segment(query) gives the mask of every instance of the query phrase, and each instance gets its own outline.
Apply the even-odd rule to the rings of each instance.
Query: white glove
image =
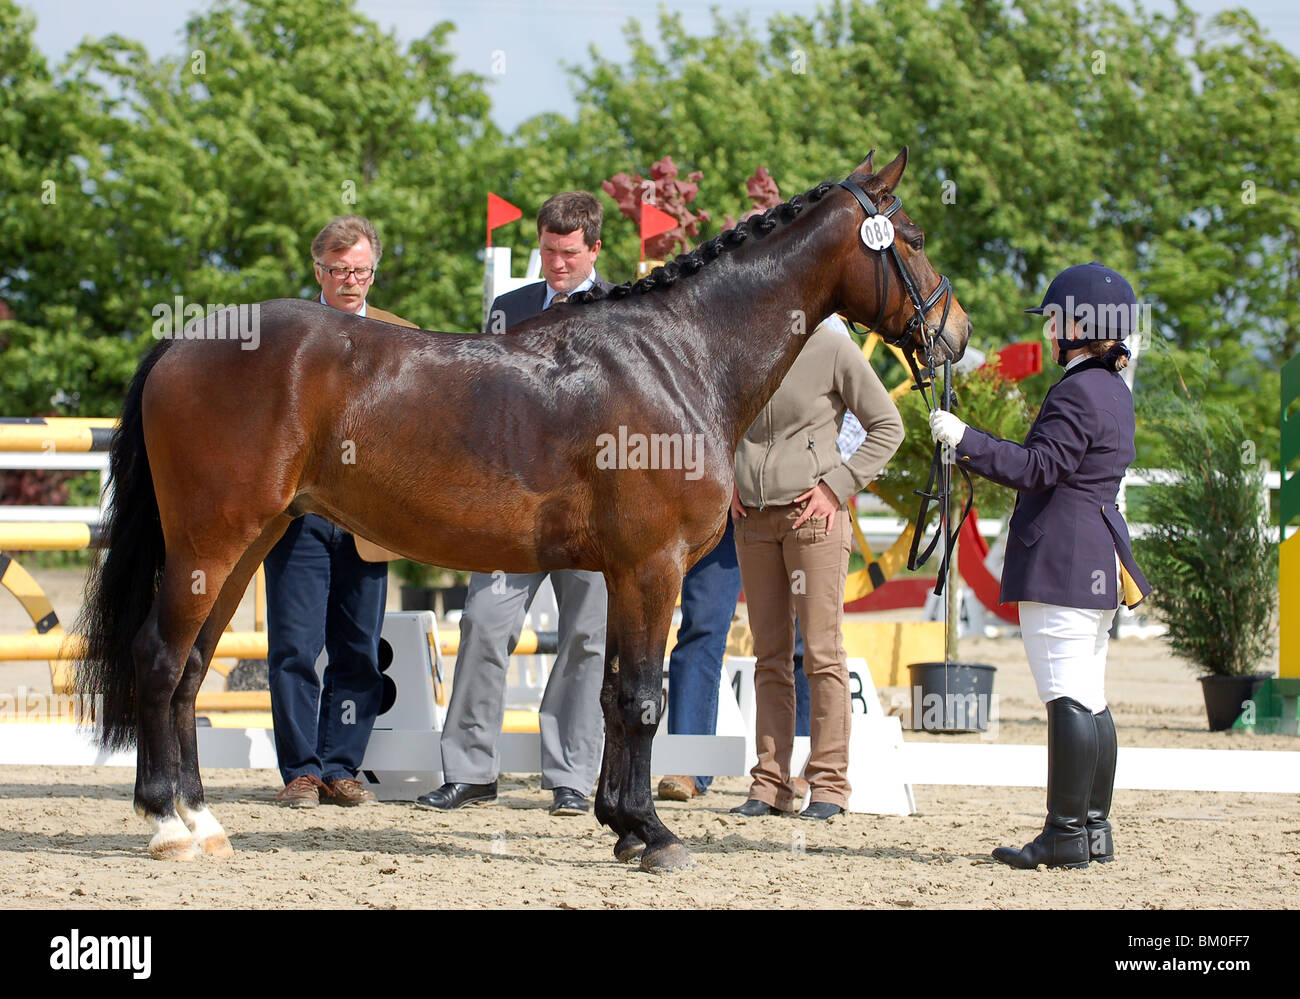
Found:
[[[930,426],[933,441],[955,448],[960,442],[967,428],[966,424],[959,418],[950,412],[942,410],[933,410],[930,415]]]

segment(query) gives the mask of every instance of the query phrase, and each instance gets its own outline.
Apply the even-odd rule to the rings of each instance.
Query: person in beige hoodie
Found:
[[[816,327],[780,386],[737,447],[732,505],[737,553],[754,642],[757,756],[748,800],[732,812],[752,816],[794,811],[797,798],[790,771],[795,725],[793,657],[796,614],[802,627],[811,699],[811,753],[804,775],[812,791],[803,818],[827,819],[842,812],[849,801],[848,758],[850,711],[848,667],[841,631],[851,532],[847,502],[881,471],[903,441],[903,423],[893,400],[855,343],[827,321]],[[846,462],[835,443],[847,410],[856,415],[867,435]]]

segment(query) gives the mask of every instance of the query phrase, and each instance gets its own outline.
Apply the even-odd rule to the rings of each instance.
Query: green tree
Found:
[[[591,54],[590,65],[573,69],[581,119],[602,149],[623,149],[622,169],[642,169],[669,151],[684,169],[704,171],[699,203],[717,218],[744,209],[744,178],[759,165],[769,168],[787,197],[821,179],[841,177],[872,146],[889,155],[907,143],[912,155],[901,193],[912,216],[927,230],[927,254],[951,278],[975,325],[975,345],[987,348],[1040,332],[1022,313],[1063,266],[1097,258],[1127,274],[1152,310],[1155,335],[1187,350],[1214,350],[1224,361],[1224,376],[1209,391],[1243,406],[1243,417],[1267,454],[1278,452],[1275,368],[1295,350],[1300,308],[1294,288],[1300,263],[1295,236],[1300,215],[1300,106],[1295,101],[1300,61],[1265,36],[1247,13],[1229,11],[1204,26],[1182,2],[1168,16],[1106,3],[1063,0],[930,4],[833,2],[813,16],[774,16],[762,41],[743,18],[717,18],[709,36],[691,37],[674,14],[659,15],[657,48],[635,21],[626,30],[632,56],[625,65]],[[1029,398],[1041,398],[1052,372],[1025,385]],[[1253,181],[1253,205],[1241,184]]]
[[[90,204],[93,188],[89,173],[97,155],[93,112],[87,110],[93,96],[80,80],[56,80],[33,42],[34,18],[9,2],[0,2],[0,205],[0,295],[14,315],[0,324],[0,416],[55,413],[57,397],[65,410],[77,410],[79,398],[120,396],[120,378],[134,367],[134,351],[118,338],[99,338],[96,326],[104,313],[95,307],[104,294],[113,295],[113,280],[97,266],[112,248],[101,218]]]
[[[482,78],[452,71],[448,23],[405,47],[357,12],[353,0],[222,0],[189,21],[181,51],[156,61],[131,40],[114,35],[82,46],[54,73],[32,45],[33,19],[10,0],[0,4],[0,293],[17,315],[0,329],[8,363],[0,373],[0,411],[48,411],[60,390],[88,415],[115,411],[123,373],[147,344],[153,309],[173,299],[221,304],[311,292],[309,238],[332,215],[354,210],[375,219],[387,247],[373,299],[427,328],[478,329],[485,189],[523,207],[525,220],[498,232],[497,242],[524,252],[536,244],[531,218],[544,197],[564,189],[600,190],[600,181],[671,155],[684,171],[703,171],[699,204],[719,222],[748,208],[744,182],[759,165],[769,169],[787,197],[823,179],[842,177],[872,146],[889,155],[906,143],[913,153],[901,192],[908,210],[928,232],[927,251],[972,316],[979,348],[1038,335],[1039,326],[1022,314],[1060,267],[1097,258],[1127,274],[1153,313],[1155,336],[1186,352],[1214,351],[1223,374],[1206,391],[1236,404],[1261,454],[1277,460],[1277,367],[1300,346],[1297,227],[1300,217],[1300,63],[1238,11],[1203,24],[1180,2],[1169,16],[1092,0],[832,2],[812,16],[774,16],[761,34],[743,18],[717,18],[711,34],[692,37],[675,15],[661,13],[653,41],[635,20],[626,29],[632,55],[622,64],[593,53],[573,71],[577,116],[542,115],[503,137],[488,120],[489,98]],[[618,281],[632,276],[638,253],[636,232],[608,200],[602,272]],[[1028,399],[1040,398],[1052,372],[1024,385]]]
[[[446,22],[405,48],[346,3],[323,0],[226,0],[188,21],[183,52],[153,61],[139,44],[115,35],[84,43],[54,75],[32,44],[33,19],[8,0],[0,0],[0,140],[0,191],[6,210],[0,222],[0,294],[16,318],[0,326],[7,362],[0,377],[0,413],[47,412],[55,395],[80,397],[68,410],[94,416],[115,412],[133,363],[150,344],[157,309],[174,302],[223,304],[311,294],[314,284],[309,249],[311,238],[332,216],[355,211],[373,218],[385,243],[374,302],[429,328],[475,330],[480,324],[483,178],[501,155],[502,138],[488,119],[489,103],[481,78],[452,71]],[[52,179],[56,198],[41,198]]]

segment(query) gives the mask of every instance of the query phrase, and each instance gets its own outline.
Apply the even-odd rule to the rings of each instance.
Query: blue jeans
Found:
[[[286,784],[305,774],[329,781],[356,777],[381,703],[383,684],[377,657],[387,591],[387,564],[366,562],[359,557],[351,534],[324,518],[311,513],[295,520],[266,558],[268,627],[268,669],[275,742],[281,774]],[[323,647],[329,651],[322,683],[314,667]]]
[[[713,550],[687,572],[682,585],[681,622],[669,661],[668,730],[670,734],[715,734],[718,707],[718,694],[727,637],[741,589],[741,580],[735,549],[733,524],[729,516],[724,535]],[[804,737],[810,733],[810,702],[808,682],[802,668],[803,646],[801,634],[797,631],[795,653],[796,733]],[[712,776],[695,776],[698,792],[705,793],[712,782]]]

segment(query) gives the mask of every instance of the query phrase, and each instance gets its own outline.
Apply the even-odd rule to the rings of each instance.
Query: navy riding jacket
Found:
[[[968,469],[1019,492],[1011,521],[1001,583],[1001,602],[1028,601],[1085,609],[1115,609],[1121,597],[1130,608],[1144,598],[1151,588],[1133,558],[1127,526],[1116,503],[1122,477],[1135,456],[1135,420],[1132,396],[1122,378],[1097,359],[1089,359],[1071,368],[1052,386],[1023,444],[1002,440],[968,426],[956,450],[957,460]],[[1121,583],[1116,580],[1116,553],[1122,566]]]

